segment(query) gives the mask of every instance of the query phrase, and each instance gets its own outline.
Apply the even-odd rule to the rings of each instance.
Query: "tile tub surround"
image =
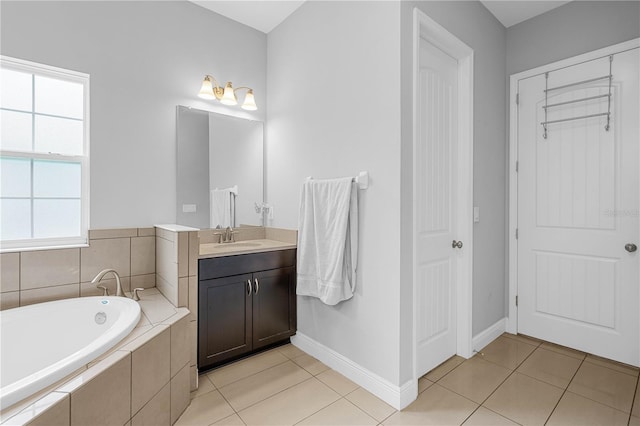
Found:
[[[200,255],[203,246],[213,244],[218,238],[215,234],[222,231],[217,229],[198,230],[193,228],[177,225],[156,225],[156,266],[157,288],[176,307],[188,307],[190,314],[190,322],[188,326],[191,341],[190,378],[192,391],[197,389],[197,336],[198,274],[198,259],[206,256]],[[297,242],[297,230],[252,226],[244,226],[234,229],[239,232],[234,236],[237,242],[256,240],[270,240],[290,248],[295,246]]]
[[[126,228],[119,229],[89,230],[89,247],[82,247],[8,252],[0,254],[0,309],[6,309],[49,301],[75,297],[101,295],[102,291],[93,286],[90,282],[101,269],[114,268],[121,277],[125,292],[137,287],[150,288],[156,285],[156,265],[155,228]],[[109,289],[111,294],[115,294],[115,280],[108,274],[102,282]]]
[[[145,424],[164,425],[173,424],[189,404],[189,371],[190,345],[188,329],[189,313],[186,308],[176,308],[155,289],[149,289],[143,293],[140,302],[142,313],[140,322],[130,335],[112,349],[62,381],[0,413],[0,423],[5,425],[122,425],[129,422],[133,425]]]

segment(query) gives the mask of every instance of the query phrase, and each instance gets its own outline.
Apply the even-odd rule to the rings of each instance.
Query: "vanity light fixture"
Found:
[[[234,89],[231,82],[227,82],[223,89],[212,75],[206,75],[204,79],[198,96],[203,99],[212,100],[216,99],[225,105],[237,105],[238,101],[236,95],[236,91],[243,89],[247,90],[244,101],[245,102],[240,107],[246,110],[257,110],[257,107],[252,89],[248,87],[239,87]]]

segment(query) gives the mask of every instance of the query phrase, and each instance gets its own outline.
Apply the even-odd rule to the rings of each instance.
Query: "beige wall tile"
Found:
[[[178,232],[178,277],[185,277],[189,275],[189,232]]]
[[[169,382],[170,377],[170,330],[168,326],[156,326],[166,328],[154,338],[139,348],[132,352],[132,365],[131,404],[132,412],[135,413],[141,408],[165,385]]]
[[[140,237],[149,236],[154,236],[156,235],[156,231],[154,227],[149,227],[151,228],[138,228],[138,234],[136,234]]]
[[[72,249],[48,250],[37,251],[22,252],[20,262],[20,286],[21,290],[40,288],[66,284],[79,283],[80,259],[80,249],[76,248]]]
[[[190,276],[188,279],[188,307],[192,320],[197,320],[198,310],[198,280],[197,276]]]
[[[198,371],[196,366],[191,364],[190,369],[190,388],[191,392],[196,391],[198,388]]]
[[[182,277],[178,279],[178,307],[187,307],[189,302],[189,277]]]
[[[105,239],[91,240],[90,247],[81,249],[80,259],[81,271],[81,281],[91,281],[101,270],[109,268],[115,269],[120,276],[130,276],[130,238],[115,238],[111,239]]]
[[[145,237],[139,237],[131,238],[131,275],[139,275],[155,273],[155,236],[147,236]]]
[[[189,331],[191,340],[190,351],[190,365],[194,366],[197,365],[197,321],[190,321],[189,326]]]
[[[199,248],[200,242],[197,231],[189,231],[189,255],[188,276],[196,276],[197,272],[199,252]]]
[[[139,301],[141,308],[151,323],[156,324],[166,320],[177,313],[177,311],[174,305],[159,293],[153,293],[154,289],[150,289],[142,293],[141,301]]]
[[[131,276],[131,289],[138,288],[143,288],[148,289],[156,286],[156,275],[154,272],[153,274],[139,275]]]
[[[10,419],[6,424],[17,425],[42,426],[68,426],[70,422],[70,401],[69,394],[64,393],[52,392],[37,401],[23,410],[18,414]]]
[[[134,237],[138,235],[138,228],[116,228],[112,229],[107,229],[89,230],[89,240],[100,239],[117,238],[130,237]]]
[[[164,229],[155,227],[155,235],[160,238],[164,239],[168,241],[173,242],[177,240],[177,232],[171,231]]]
[[[41,288],[21,291],[20,294],[20,305],[23,306],[57,300],[79,297],[80,292],[79,290],[80,284],[69,284],[67,285]]]
[[[170,410],[171,396],[170,385],[166,384],[139,412],[134,415],[131,421],[131,426],[169,426],[173,423],[171,421]]]
[[[97,285],[108,287],[107,288],[110,296],[115,295],[117,286],[115,278],[106,278],[109,277],[113,277],[113,275],[109,274],[98,284],[92,284],[91,282],[86,282],[80,283],[80,297],[97,296],[103,296],[103,290],[97,288]],[[121,277],[120,279],[122,288],[124,292],[131,292],[130,277]]]
[[[171,381],[171,425],[175,422],[186,409],[190,402],[190,378],[189,374],[190,370],[189,366],[185,365],[175,376]]]
[[[19,291],[20,277],[20,253],[4,253],[0,255],[0,292]]]
[[[156,236],[156,274],[162,276],[167,281],[174,285],[177,285],[178,273],[178,267],[177,263],[178,261],[177,254],[174,243],[165,239]]]
[[[0,310],[15,308],[20,306],[20,293],[21,292],[17,291],[10,292],[0,293]]]
[[[171,325],[171,358],[170,365],[171,377],[173,377],[185,366],[189,366],[192,345],[189,330],[190,317],[185,315],[182,319]]]
[[[71,392],[71,425],[122,425],[130,419],[131,407],[131,354],[117,352],[112,358],[121,357],[118,361],[76,389]],[[104,362],[110,362],[107,358]]]

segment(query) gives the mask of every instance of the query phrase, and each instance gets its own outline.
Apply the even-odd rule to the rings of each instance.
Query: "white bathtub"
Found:
[[[5,408],[52,384],[90,362],[114,346],[134,329],[140,319],[140,307],[138,303],[130,299],[122,297],[85,297],[44,303],[0,311],[0,410]]]

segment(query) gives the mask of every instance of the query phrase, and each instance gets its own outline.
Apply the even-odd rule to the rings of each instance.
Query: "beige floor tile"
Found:
[[[513,339],[504,337],[500,337],[481,350],[483,359],[484,359],[512,370],[515,370],[536,348],[536,346]]]
[[[438,384],[435,384],[418,396],[418,399],[401,411],[397,412],[384,421],[384,425],[459,425],[477,409],[478,405],[467,399],[457,394],[446,389]]]
[[[632,375],[637,377],[639,372],[639,368],[600,357],[594,355],[588,354],[585,359],[586,362],[590,362],[601,366],[613,369],[617,371]]]
[[[640,417],[640,380],[636,386],[635,397],[632,410],[632,416],[635,416]]]
[[[345,397],[359,408],[366,412],[369,415],[379,421],[382,421],[388,417],[396,411],[395,409],[374,395],[362,388],[359,388]]]
[[[555,386],[566,388],[581,364],[580,360],[560,353],[538,348],[520,366],[517,371]]]
[[[427,377],[423,377],[419,379],[418,384],[418,393],[421,393],[433,385],[435,383],[425,378]]]
[[[484,360],[477,356],[466,361],[459,366],[440,380],[438,384],[467,398],[479,404],[480,404],[513,372],[508,369]]]
[[[208,425],[214,422],[232,415],[234,412],[233,408],[228,404],[219,392],[215,390],[192,400],[189,406],[178,420],[175,426],[197,426]]]
[[[329,369],[330,368],[315,358],[307,354],[305,354],[298,357],[292,359],[292,361],[299,365],[313,375],[317,375]]]
[[[570,392],[566,392],[562,398],[548,421],[547,425],[552,426],[566,426],[571,425],[580,426],[593,425],[622,426],[626,425],[629,417],[628,414]]]
[[[637,381],[636,377],[588,362],[584,362],[581,366],[568,388],[569,391],[625,412],[630,413]]]
[[[337,426],[358,425],[378,425],[378,421],[368,415],[346,399],[342,398],[300,422],[298,425],[303,425],[328,426],[333,425]]]
[[[553,386],[516,372],[514,372],[488,399],[483,405],[493,411],[518,423],[528,425],[543,425],[553,410],[563,393],[562,389]]]
[[[631,415],[629,422],[629,426],[640,426],[640,417],[632,416]]]
[[[289,360],[284,363],[273,367],[220,388],[219,390],[232,407],[237,411],[242,410],[277,393],[289,388],[306,380],[312,377],[309,373]]]
[[[358,385],[353,382],[334,370],[329,369],[317,375],[316,378],[323,382],[331,388],[338,393],[343,396],[357,389]]]
[[[553,351],[582,360],[585,358],[586,354],[583,352],[573,349],[547,342],[543,342],[540,346],[541,348]]]
[[[252,406],[238,413],[242,420],[248,425],[292,425],[306,418],[340,399],[340,395],[315,378],[312,378],[275,395]]]
[[[208,373],[208,377],[217,388],[222,387],[234,382],[288,361],[288,359],[278,351],[273,350],[263,353],[223,366]]]
[[[276,349],[285,356],[290,359],[292,359],[300,356],[306,354],[306,353],[295,346],[291,344],[286,344],[288,345],[284,345],[277,348]]]
[[[436,382],[463,362],[466,360],[458,355],[452,357],[429,372],[425,376],[429,381]]]
[[[506,332],[501,335],[504,337],[509,338],[520,341],[521,342],[530,344],[535,346],[539,346],[542,342],[541,340],[535,338],[520,334],[516,334],[506,333]]]
[[[230,416],[216,422],[212,424],[214,425],[235,426],[244,426],[245,424],[242,420],[237,414],[234,414]]]
[[[480,407],[462,424],[465,426],[512,426],[510,425],[517,426],[518,424],[488,409],[484,407]]]
[[[198,385],[198,389],[191,392],[191,399],[201,396],[216,389],[215,387],[206,374],[199,375]]]

